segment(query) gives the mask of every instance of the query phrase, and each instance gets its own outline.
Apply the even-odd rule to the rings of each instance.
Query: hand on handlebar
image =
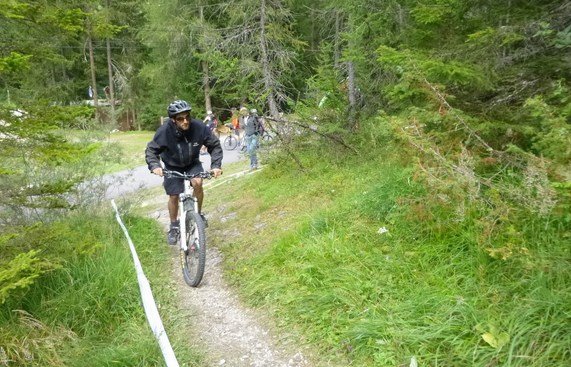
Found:
[[[162,177],[164,175],[163,170],[161,167],[158,167],[152,170],[153,175],[154,174]]]
[[[219,168],[214,169],[210,171],[206,171],[194,173],[188,173],[172,170],[166,170],[157,168],[151,172],[158,174],[160,173],[161,176],[168,178],[178,178],[182,179],[189,180],[196,178],[210,179],[211,178],[220,176],[222,174],[222,170]]]
[[[219,177],[223,173],[222,169],[218,168],[215,168],[211,170],[211,172],[214,178],[215,178]]]

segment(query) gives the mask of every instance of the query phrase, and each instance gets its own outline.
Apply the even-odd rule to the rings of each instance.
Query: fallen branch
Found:
[[[302,122],[290,120],[273,118],[271,117],[265,117],[265,119],[280,123],[289,123],[311,131],[316,134],[320,136],[331,140],[356,153],[359,153],[356,149],[346,143],[340,138],[336,136],[329,134],[323,133],[317,130],[317,128],[303,123]],[[272,127],[272,130],[277,132],[277,130]]]
[[[298,165],[301,170],[305,170],[305,168],[297,156],[289,149],[287,144],[286,144],[285,140],[279,131],[268,121],[268,125],[269,125],[271,130],[274,131],[279,140],[283,143],[283,147],[287,153]],[[277,120],[267,117],[266,120],[278,121]]]

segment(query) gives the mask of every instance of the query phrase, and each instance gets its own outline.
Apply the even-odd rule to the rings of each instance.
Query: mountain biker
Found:
[[[183,173],[197,173],[205,171],[199,159],[200,148],[204,144],[211,156],[211,169],[215,178],[222,174],[221,164],[222,166],[223,151],[217,137],[211,133],[207,126],[200,120],[190,117],[191,107],[185,100],[177,100],[169,104],[167,109],[168,117],[167,122],[158,128],[153,138],[147,145],[145,152],[145,157],[149,170],[156,175],[163,176],[162,162],[166,170],[173,170]],[[170,245],[176,244],[180,231],[180,223],[178,218],[179,194],[184,193],[184,180],[180,178],[165,178],[163,184],[166,193],[169,197],[168,206],[170,221],[170,227],[167,238]],[[191,182],[198,204],[198,211],[206,223],[206,219],[201,211],[204,194],[202,186],[202,178],[193,178]]]
[[[248,153],[250,157],[250,169],[258,169],[257,151],[258,143],[262,130],[260,118],[257,114],[257,109],[251,109],[248,114],[244,119],[244,137]]]

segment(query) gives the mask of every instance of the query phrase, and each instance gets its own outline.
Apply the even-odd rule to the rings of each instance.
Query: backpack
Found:
[[[263,124],[261,119],[259,117],[258,120],[258,129],[260,136],[264,134],[265,130],[265,128]]]

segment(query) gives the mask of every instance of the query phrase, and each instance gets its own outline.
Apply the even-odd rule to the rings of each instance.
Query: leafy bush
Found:
[[[565,114],[564,110],[571,111],[571,100],[565,110],[557,108],[546,103],[542,97],[538,96],[526,101],[525,107],[529,111],[531,119],[537,128],[537,132],[534,137],[534,141],[533,148],[540,154],[562,164],[569,164],[571,161],[571,125],[568,121],[571,115]]]
[[[69,106],[63,106],[53,105],[51,106],[47,106],[42,109],[42,119],[62,129],[83,129],[85,130],[96,127],[96,122],[94,118],[95,112],[94,107],[85,105]]]

